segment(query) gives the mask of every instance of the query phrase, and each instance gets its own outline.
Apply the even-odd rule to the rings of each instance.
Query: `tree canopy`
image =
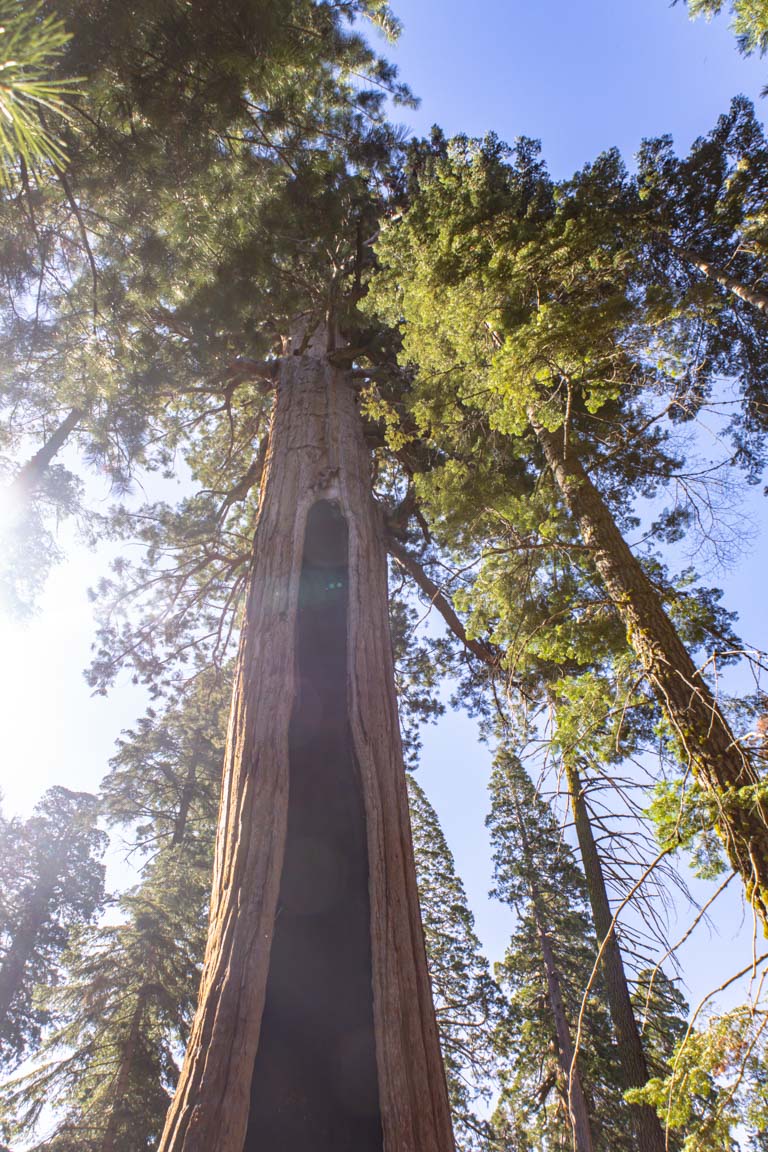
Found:
[[[766,1143],[764,954],[744,960],[754,984],[747,1002],[709,1016],[686,1004],[676,960],[680,908],[697,926],[734,875],[759,932],[768,922],[768,803],[765,792],[765,656],[740,638],[734,603],[709,577],[740,551],[737,493],[765,481],[766,447],[768,145],[757,110],[741,96],[681,155],[670,136],[645,139],[634,162],[612,148],[564,179],[553,176],[537,140],[458,136],[407,140],[391,116],[414,98],[368,33],[396,38],[400,26],[385,0],[227,0],[215,13],[197,1],[1,4],[0,243],[0,463],[4,487],[2,589],[12,610],[29,613],[62,549],[55,529],[65,519],[112,561],[91,592],[98,623],[88,684],[104,695],[127,673],[148,695],[145,712],[119,737],[98,797],[54,787],[30,818],[0,821],[0,1052],[11,1076],[0,1089],[3,1138],[52,1152],[189,1151],[198,1129],[248,1152],[261,1140],[264,1050],[281,1078],[282,972],[312,990],[321,971],[334,995],[314,995],[306,1019],[326,1021],[326,1058],[281,1112],[300,1128],[319,1084],[341,1065],[363,1079],[371,1056],[380,1100],[343,1101],[349,1122],[391,1140],[391,1115],[427,1151],[446,1145],[448,1100],[459,1152],[605,1152],[636,1147],[701,1152],[734,1145],[743,1127],[756,1150]],[[508,915],[506,951],[489,962],[445,832],[418,773],[422,727],[452,707],[469,715],[495,753],[488,800],[494,895]],[[765,52],[765,5],[732,3],[741,51]],[[107,898],[102,859],[109,833],[136,871],[131,883]],[[295,898],[295,874],[313,890],[336,876],[327,922]],[[337,1041],[359,981],[366,993],[353,1040]],[[702,421],[716,425],[719,456],[700,459]],[[432,1108],[420,1101],[404,1059],[423,1072]],[[717,15],[724,3],[689,0],[690,15]],[[222,1051],[239,1038],[235,1089]],[[333,1141],[332,1094],[316,1139]]]

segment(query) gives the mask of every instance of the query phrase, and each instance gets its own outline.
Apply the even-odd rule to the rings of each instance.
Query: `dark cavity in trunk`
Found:
[[[310,510],[305,534],[297,625],[298,688],[290,726],[290,776],[287,839],[263,1015],[252,1084],[250,1113],[244,1152],[383,1152],[375,1047],[366,828],[361,788],[348,717],[347,686],[348,534],[346,521],[335,504],[319,500]]]

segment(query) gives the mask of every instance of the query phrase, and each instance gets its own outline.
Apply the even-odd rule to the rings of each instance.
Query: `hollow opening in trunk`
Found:
[[[348,527],[337,505],[321,500],[310,509],[305,535],[297,621],[297,688],[289,734],[289,799],[287,836],[262,1023],[252,1082],[250,1113],[244,1152],[383,1152],[374,1034],[368,858],[363,798],[349,721],[347,685]]]

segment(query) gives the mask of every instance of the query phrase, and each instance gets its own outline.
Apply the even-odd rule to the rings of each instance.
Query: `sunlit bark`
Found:
[[[339,715],[329,718],[339,740],[348,732],[350,775],[359,794],[369,914],[370,1004],[375,1052],[378,1124],[367,1128],[384,1152],[451,1152],[454,1146],[418,904],[388,626],[386,562],[381,516],[371,496],[371,463],[364,440],[353,379],[314,348],[304,354],[284,357],[279,374],[229,727],[215,865],[210,928],[198,1008],[180,1080],[159,1152],[242,1152],[256,1137],[251,1109],[260,1089],[253,1081],[265,1008],[278,974],[269,972],[279,904],[287,900],[282,869],[288,841],[292,869],[297,862],[294,831],[305,818],[295,771],[310,772],[301,738],[302,726],[322,723],[308,716],[307,687],[298,683],[298,665],[313,660],[311,630],[318,621],[299,637],[300,589],[305,588],[311,548],[306,528],[313,507],[326,501],[344,524],[347,567],[339,578],[346,598],[346,687]],[[308,1152],[324,1149],[329,1138],[320,1125],[303,1143]],[[295,1108],[312,1110],[300,1081]],[[325,823],[321,789],[316,833],[321,840]],[[308,1052],[297,1052],[297,1065],[310,1059]],[[331,1063],[339,1054],[329,1049],[323,1059]],[[335,1124],[346,1124],[341,1104]],[[305,875],[311,879],[311,852]]]

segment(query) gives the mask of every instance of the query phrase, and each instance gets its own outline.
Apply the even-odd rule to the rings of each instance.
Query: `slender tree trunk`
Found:
[[[26,901],[20,922],[14,934],[9,948],[0,966],[0,1021],[7,1017],[15,997],[23,985],[26,968],[32,956],[41,931],[48,917],[57,875],[56,861],[49,861],[42,867],[38,881]]]
[[[563,1085],[567,1095],[567,1105],[575,1152],[593,1152],[593,1145],[590,1121],[577,1061],[574,1065],[574,1046],[562,994],[562,990],[551,941],[545,927],[541,913],[540,902],[534,894],[532,899],[537,932],[546,976],[549,1003],[555,1026],[558,1049],[558,1058]]]
[[[200,757],[199,740],[197,738],[192,750],[184,784],[179,802],[179,806],[176,814],[171,842],[171,847],[176,847],[182,843],[186,830],[189,811],[194,794],[196,775]]]
[[[644,1050],[633,1008],[621,953],[616,935],[601,862],[595,839],[578,769],[572,761],[566,761],[565,771],[586,882],[598,943],[602,950],[601,963],[609,1006],[619,1046],[618,1057],[625,1089],[642,1087],[650,1079]],[[656,1111],[650,1105],[628,1105],[632,1117],[639,1148],[646,1152],[666,1152],[666,1139]]]
[[[75,407],[67,415],[44,444],[21,468],[10,485],[11,491],[21,495],[31,495],[39,485],[46,471],[71,434],[82,420],[85,414],[82,409]]]
[[[595,565],[626,628],[628,641],[637,655],[696,778],[717,809],[716,825],[731,863],[744,879],[748,897],[764,922],[768,925],[768,807],[757,791],[759,780],[753,765],[735,739],[705,680],[701,677],[663,607],[660,597],[622,536],[599,491],[588,476],[573,446],[564,442],[563,430],[554,433],[540,425],[533,410],[528,415],[565,503],[578,524],[585,543],[591,547]]]
[[[120,1117],[120,1111],[128,1091],[139,1041],[145,1008],[149,994],[149,988],[143,987],[138,990],[136,1003],[132,1014],[127,1038],[121,1053],[117,1073],[112,1090],[112,1101],[107,1126],[102,1139],[99,1152],[114,1152]]]
[[[523,813],[517,793],[513,790],[513,797],[528,882],[528,886],[545,972],[549,1002],[555,1028],[558,1050],[558,1063],[566,1100],[572,1136],[574,1152],[594,1152],[589,1114],[581,1080],[578,1057],[575,1051],[563,996],[559,973],[544,911],[544,906],[534,872],[534,864]]]
[[[768,315],[768,294],[753,289],[716,266],[699,255],[687,249],[674,247],[676,254],[702,272],[708,279],[712,280],[740,299],[758,310],[764,315]]]
[[[370,467],[352,378],[314,351],[283,358],[261,493],[261,503],[230,717],[214,875],[210,926],[199,1003],[176,1095],[169,1113],[159,1152],[292,1152],[354,1147],[356,1152],[452,1152],[454,1145],[418,904],[388,625],[386,563],[381,518],[370,493]],[[337,1016],[357,1022],[346,1035],[337,1035]],[[355,1088],[371,1061],[374,1083]],[[329,1085],[324,1100],[313,1097],[314,1082]]]

